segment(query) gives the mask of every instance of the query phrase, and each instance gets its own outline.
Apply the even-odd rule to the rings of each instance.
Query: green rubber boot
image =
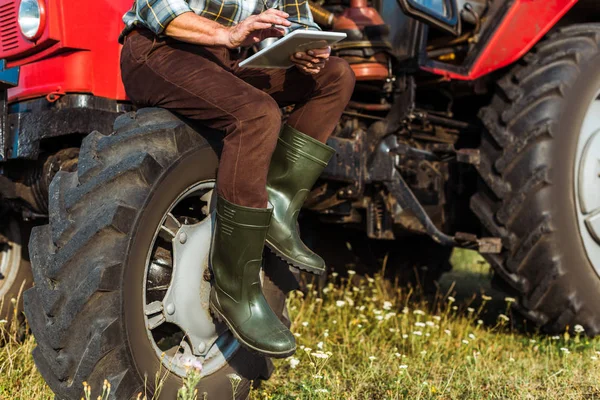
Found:
[[[312,187],[327,165],[335,151],[330,147],[304,134],[285,124],[282,130],[275,150],[273,154],[267,180],[267,188],[269,200],[273,207],[273,217],[267,235],[266,244],[275,254],[294,267],[320,275],[326,270],[324,260],[312,251],[302,242],[298,229],[297,221],[299,213]]]
[[[280,358],[292,355],[296,349],[294,336],[282,323],[269,306],[262,292],[259,274],[262,262],[262,255],[266,234],[271,220],[272,210],[245,207],[233,204],[218,196],[216,210],[216,222],[211,251],[211,265],[214,278],[210,296],[210,308],[214,315],[225,323],[240,343],[251,350],[270,357]]]

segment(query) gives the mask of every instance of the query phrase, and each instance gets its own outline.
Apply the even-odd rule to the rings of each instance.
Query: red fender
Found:
[[[482,50],[466,74],[445,70],[441,68],[426,66],[421,66],[422,69],[451,79],[466,80],[474,80],[513,63],[521,58],[576,4],[578,0],[516,0],[498,26],[494,34]]]

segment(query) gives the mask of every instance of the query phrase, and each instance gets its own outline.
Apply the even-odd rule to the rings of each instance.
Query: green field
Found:
[[[321,295],[310,289],[309,293],[293,292],[289,300],[289,308],[299,348],[294,357],[276,362],[278,368],[270,380],[251,393],[251,399],[563,399],[591,399],[600,397],[600,339],[588,340],[583,333],[544,336],[532,331],[526,333],[517,317],[510,313],[511,299],[489,287],[489,271],[478,255],[466,252],[455,252],[453,259],[454,271],[446,275],[440,283],[439,295],[428,301],[409,289],[396,287],[378,277],[358,277],[350,272],[350,280],[334,275]],[[52,394],[36,371],[30,356],[35,341],[30,337],[22,344],[12,341],[0,350],[0,399],[53,399]],[[94,389],[92,399],[98,396]]]

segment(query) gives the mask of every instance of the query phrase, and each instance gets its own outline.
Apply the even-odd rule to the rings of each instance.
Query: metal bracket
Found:
[[[501,238],[479,238],[475,235],[458,232],[454,236],[450,236],[440,231],[432,221],[400,173],[394,168],[391,181],[385,181],[385,185],[390,192],[397,200],[403,209],[411,211],[419,222],[423,225],[426,233],[435,241],[443,245],[453,247],[458,247],[477,250],[481,253],[499,253],[502,247]]]

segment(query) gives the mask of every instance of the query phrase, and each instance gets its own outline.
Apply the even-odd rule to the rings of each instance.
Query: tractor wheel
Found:
[[[27,242],[29,228],[12,214],[2,216],[0,224],[0,320],[5,321],[0,324],[0,331],[11,332],[14,328],[10,326],[16,316],[18,322],[24,322],[22,314],[22,292],[31,286],[32,280],[29,258],[27,250]],[[0,333],[0,341],[2,336]]]
[[[199,398],[230,399],[236,386],[234,398],[246,398],[252,383],[269,377],[272,367],[270,360],[242,348],[225,326],[214,321],[208,309],[210,278],[207,267],[211,233],[210,202],[218,160],[215,151],[203,137],[168,111],[157,109],[144,109],[118,117],[114,133],[107,137],[95,131],[83,141],[77,172],[59,172],[50,186],[50,225],[34,228],[30,245],[35,286],[25,293],[25,312],[38,345],[33,354],[38,369],[59,399],[78,399],[83,397],[83,381],[91,386],[94,398],[101,393],[104,379],[111,383],[110,399],[133,399],[141,392],[167,399],[174,399],[190,367],[202,368],[202,378],[198,387]],[[283,316],[285,295],[268,277],[263,276],[264,292],[275,312]]]
[[[480,115],[485,127],[481,145],[481,163],[478,169],[484,185],[471,200],[471,208],[480,219],[487,233],[503,239],[502,253],[487,257],[498,278],[512,290],[517,300],[516,308],[548,333],[557,333],[581,324],[589,335],[600,334],[600,202],[600,32],[600,24],[571,25],[556,31],[543,40],[498,82],[497,91],[488,107],[481,110]]]

